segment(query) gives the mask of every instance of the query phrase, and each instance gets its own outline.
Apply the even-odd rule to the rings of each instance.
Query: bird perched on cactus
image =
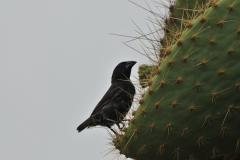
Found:
[[[115,68],[112,75],[111,84],[110,88],[108,90],[100,101],[95,108],[89,118],[77,127],[78,132],[80,132],[86,128],[92,127],[98,125],[107,127],[113,131],[116,135],[116,132],[110,127],[115,124],[117,125],[119,129],[121,128],[119,124],[123,121],[132,104],[133,98],[135,94],[135,88],[130,79],[131,70],[132,68],[136,63],[135,61],[126,61],[118,64]]]

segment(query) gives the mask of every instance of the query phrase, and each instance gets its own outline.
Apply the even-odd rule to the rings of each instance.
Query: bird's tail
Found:
[[[77,131],[80,132],[86,128],[89,127],[94,126],[93,123],[93,119],[94,118],[90,117],[81,124],[77,127]]]

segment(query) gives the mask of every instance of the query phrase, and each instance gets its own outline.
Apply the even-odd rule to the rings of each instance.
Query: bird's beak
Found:
[[[128,69],[131,68],[138,62],[134,61],[128,61],[125,66],[127,70]]]

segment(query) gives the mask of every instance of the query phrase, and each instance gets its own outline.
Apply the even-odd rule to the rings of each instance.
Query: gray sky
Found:
[[[114,33],[134,36],[139,35],[133,30],[138,28],[131,22],[132,18],[146,34],[148,31],[146,18],[151,14],[125,0],[94,0],[90,1],[82,0],[0,0],[0,74],[0,104],[1,108],[0,115],[0,160],[93,160],[100,159],[109,160],[115,158],[114,154],[105,155],[111,147],[107,130],[99,127],[85,130],[80,133],[76,132],[76,127],[87,118],[110,85],[111,75],[114,68],[119,62],[127,60],[134,60],[138,62],[133,69],[133,75],[137,76],[138,65],[149,61],[145,57],[120,43],[129,39],[110,35],[109,33]],[[139,42],[131,43],[134,48],[139,48]],[[144,1],[136,0],[141,5],[146,6]]]

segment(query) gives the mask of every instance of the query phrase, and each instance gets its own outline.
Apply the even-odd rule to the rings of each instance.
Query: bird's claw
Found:
[[[119,123],[117,123],[118,128],[121,130],[125,127],[125,124],[123,122],[119,122]],[[121,128],[119,124],[121,123],[122,124]]]

